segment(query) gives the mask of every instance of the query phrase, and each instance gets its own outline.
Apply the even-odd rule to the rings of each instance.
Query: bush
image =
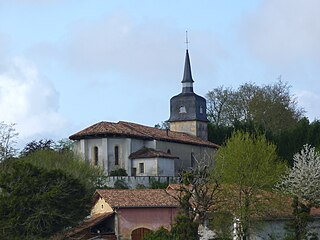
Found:
[[[120,179],[119,179],[115,181],[114,186],[115,189],[129,189],[128,185],[127,184],[124,180]]]
[[[163,183],[159,181],[154,178],[151,178],[150,181],[150,188],[153,189],[166,189],[168,185],[168,183],[167,182],[163,182]]]
[[[121,168],[119,168],[119,169],[111,171],[109,174],[109,176],[128,176],[128,175],[125,169]]]
[[[190,221],[190,218],[182,214],[179,214],[176,218],[176,222],[173,226],[171,232],[173,238],[171,239],[178,240],[197,240],[199,239],[198,232],[198,228],[199,224],[196,222]]]
[[[169,231],[162,227],[158,229],[158,230],[147,233],[147,235],[142,239],[145,240],[173,240],[173,239]]]

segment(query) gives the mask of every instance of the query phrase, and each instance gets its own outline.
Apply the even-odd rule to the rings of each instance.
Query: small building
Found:
[[[142,240],[144,235],[149,231],[153,231],[161,227],[170,230],[172,223],[173,223],[178,210],[178,201],[176,200],[163,189],[126,189],[122,190],[116,189],[107,189],[105,190],[97,190],[94,195],[94,205],[91,213],[91,217],[85,221],[79,226],[71,231],[68,236],[71,239],[77,239],[76,237],[82,237],[78,239],[89,239],[92,238],[99,239]]]
[[[95,124],[76,133],[69,137],[74,143],[74,147],[75,151],[92,164],[101,166],[107,173],[122,168],[126,170],[129,176],[172,176],[183,170],[194,167],[198,159],[209,164],[213,162],[213,156],[216,150],[220,146],[206,140],[208,139],[206,108],[206,100],[193,92],[193,82],[189,54],[187,49],[186,53],[184,71],[182,83],[182,92],[170,99],[170,129],[160,129],[129,122],[120,121],[116,123],[103,121]]]

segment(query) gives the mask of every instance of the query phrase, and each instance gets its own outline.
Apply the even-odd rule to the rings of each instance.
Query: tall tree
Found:
[[[10,160],[0,166],[5,170],[0,172],[0,236],[1,239],[47,239],[56,233],[64,230],[75,225],[89,214],[91,199],[91,192],[78,180],[60,170],[46,170],[20,160]]]
[[[18,135],[18,134],[14,128],[15,124],[7,124],[3,122],[0,122],[0,162],[4,160],[15,156],[17,152],[17,150],[15,146],[16,142],[16,138]]]
[[[246,83],[242,85],[236,90],[220,87],[214,89],[207,94],[208,114],[209,119],[214,125],[231,126],[238,122],[253,122],[256,126],[261,127],[266,131],[270,131],[273,133],[278,133],[293,126],[303,115],[303,110],[297,106],[297,103],[294,97],[290,92],[290,87],[279,79],[277,83],[263,86],[258,86],[252,83]]]
[[[192,240],[199,239],[198,232],[199,225],[204,223],[208,213],[216,211],[218,204],[219,195],[221,188],[218,179],[210,177],[211,167],[199,161],[196,165],[197,167],[184,172],[181,175],[182,183],[173,191],[169,191],[167,192],[178,201],[180,206],[180,210],[175,223],[173,226],[171,231],[173,239],[182,240]]]
[[[277,157],[275,145],[269,143],[263,135],[254,136],[244,132],[237,131],[227,141],[225,146],[218,149],[216,157],[215,174],[221,177],[227,197],[233,204],[229,204],[235,217],[240,219],[243,232],[242,235],[243,239],[249,239],[250,231],[250,227],[252,222],[253,216],[257,216],[262,213],[266,204],[265,200],[258,197],[261,190],[270,190],[280,177],[284,169],[284,164],[279,162]]]
[[[33,153],[37,151],[44,150],[54,150],[54,146],[55,144],[53,140],[51,139],[41,139],[38,141],[34,140],[26,144],[26,145],[22,151],[21,150],[21,155],[27,156],[28,155]]]

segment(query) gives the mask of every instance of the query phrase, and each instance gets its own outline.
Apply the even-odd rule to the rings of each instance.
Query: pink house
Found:
[[[69,235],[70,238],[89,239],[93,237],[99,237],[97,239],[101,239],[142,240],[144,235],[148,232],[163,227],[170,230],[172,223],[173,223],[178,210],[178,202],[163,189],[126,189],[122,190],[118,189],[106,189],[104,190],[96,190],[94,197],[94,205],[91,214],[91,218],[87,219],[82,225],[74,229]]]

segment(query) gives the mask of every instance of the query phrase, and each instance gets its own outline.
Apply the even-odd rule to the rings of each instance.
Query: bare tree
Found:
[[[219,200],[218,194],[219,195],[221,188],[219,180],[211,175],[210,174],[212,170],[210,167],[203,162],[195,159],[196,163],[196,167],[185,171],[179,176],[183,184],[179,184],[173,196],[175,198],[179,201],[182,213],[188,216],[191,221],[198,221],[201,225],[205,221],[207,213],[217,210],[217,207]]]
[[[15,124],[11,123],[12,124],[7,124],[3,122],[0,122],[0,162],[11,157],[13,157],[16,155],[17,151],[16,146],[15,148],[16,140],[18,134],[14,128]]]

